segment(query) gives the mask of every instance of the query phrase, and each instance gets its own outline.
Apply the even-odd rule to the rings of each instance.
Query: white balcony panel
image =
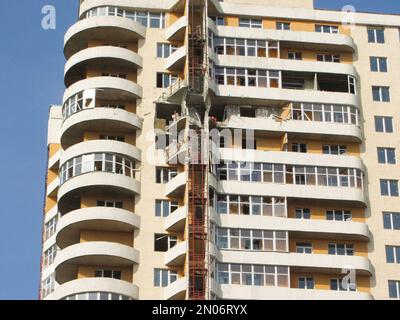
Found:
[[[69,160],[82,155],[102,152],[106,153],[110,153],[122,155],[140,162],[141,160],[141,151],[137,147],[124,142],[115,141],[111,140],[91,140],[89,141],[85,141],[78,144],[72,146],[66,150],[62,152],[61,160],[60,161],[61,165],[65,164]]]
[[[100,278],[81,278],[63,284],[56,287],[54,293],[51,297],[51,300],[60,300],[69,296],[81,293],[96,292],[104,292],[117,294],[126,296],[132,299],[138,299],[138,294],[139,290],[137,286],[132,283],[116,279]]]
[[[372,300],[371,294],[364,292],[351,292],[324,290],[307,290],[292,288],[277,287],[255,286],[229,285],[223,284],[219,284],[213,281],[211,291],[220,298],[228,300],[305,300]]]

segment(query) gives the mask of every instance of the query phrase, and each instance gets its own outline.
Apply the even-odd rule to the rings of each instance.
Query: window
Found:
[[[254,215],[261,216],[259,215],[281,217],[286,217],[286,205],[285,198],[266,197],[256,196],[249,196],[227,195],[223,195],[221,194],[217,196],[216,210],[220,214],[247,215]]]
[[[330,279],[330,290],[337,291],[356,291],[356,284],[354,283],[342,283],[345,282],[340,279]]]
[[[386,251],[386,262],[389,263],[393,263],[400,264],[400,246],[387,246],[385,247]]]
[[[251,251],[279,251],[284,252],[288,251],[288,233],[284,231],[253,230],[245,229],[235,229],[217,228],[215,233],[216,237],[215,242],[220,249],[248,250]]]
[[[67,100],[64,104],[62,110],[63,120],[67,119],[71,115],[80,111],[83,109],[83,92],[79,92]]]
[[[333,221],[351,221],[352,219],[352,215],[351,211],[341,210],[328,210],[326,213],[326,220]]]
[[[154,286],[157,287],[166,287],[177,280],[178,276],[176,272],[168,269],[154,269]]]
[[[219,16],[217,17],[211,17],[211,18],[215,23],[216,25],[223,26],[225,25],[225,18],[223,16]]]
[[[306,289],[310,290],[314,289],[314,278],[308,277],[299,277],[298,280],[298,288],[301,289]]]
[[[217,84],[224,85],[242,86],[259,87],[265,88],[269,87],[274,88],[280,88],[280,83],[281,75],[280,71],[266,70],[247,69],[235,68],[215,68],[215,80]]]
[[[312,254],[313,249],[312,248],[312,243],[296,243],[296,253],[307,254]]]
[[[42,299],[46,297],[53,292],[54,292],[55,286],[55,274],[52,274],[44,280],[42,281],[41,288],[41,299]]]
[[[290,30],[290,23],[286,22],[276,22],[276,30]]]
[[[315,31],[317,32],[324,33],[331,33],[338,34],[339,32],[339,27],[337,26],[325,25],[321,25],[317,24],[315,27]]]
[[[300,52],[288,52],[288,59],[293,60],[302,60],[302,53]]]
[[[351,244],[338,244],[334,243],[336,244],[328,244],[328,254],[333,255],[340,255],[353,256],[354,254],[354,246]]]
[[[119,270],[110,270],[103,269],[99,270],[96,270],[94,274],[95,277],[98,278],[109,278],[121,280],[121,271]]]
[[[43,267],[46,267],[52,264],[53,263],[56,256],[57,251],[57,247],[56,245],[52,245],[51,247],[44,252],[43,257]]]
[[[376,86],[372,86],[373,101],[382,102],[390,102],[390,88],[388,87]]]
[[[178,76],[167,73],[157,73],[157,88],[167,88],[169,87],[178,81]]]
[[[155,234],[154,239],[154,251],[159,252],[166,252],[176,245],[177,243],[177,236],[168,235],[164,234]]]
[[[385,41],[384,28],[367,28],[368,38],[368,42],[371,43],[385,43]]]
[[[317,54],[316,57],[317,57],[317,61],[323,62],[327,62],[340,63],[340,55],[338,54]]]
[[[400,230],[400,213],[394,213],[384,212],[383,215],[383,219],[384,229],[391,230]]]
[[[386,72],[388,71],[387,64],[387,58],[381,57],[370,57],[370,67],[372,72]]]
[[[292,143],[292,147],[291,150],[292,152],[303,153],[307,153],[307,144],[301,143]]]
[[[55,216],[45,224],[44,236],[44,240],[46,240],[50,238],[56,231],[57,224],[58,220],[58,216]]]
[[[177,168],[156,168],[156,183],[159,184],[165,184],[178,175],[178,173]]]
[[[176,210],[177,210],[179,205],[178,202],[179,201],[160,200],[156,200],[155,209],[155,216],[158,217],[167,217]]]
[[[218,283],[223,284],[239,285],[283,287],[289,287],[289,268],[285,266],[258,265],[238,264],[228,264],[218,263],[216,266]]]
[[[389,293],[389,298],[394,299],[400,299],[400,281],[396,281],[390,280],[388,281]]]
[[[107,135],[100,135],[99,138],[101,140],[110,140],[114,141],[125,142],[125,137],[123,136]]]
[[[310,219],[311,217],[311,210],[307,208],[296,208],[295,211],[295,215],[296,219]]]
[[[398,197],[399,195],[398,180],[393,180],[381,179],[380,181],[381,191],[381,195],[383,196]]]
[[[105,153],[98,153],[94,154],[89,154],[77,157],[70,160],[60,167],[60,183],[62,184],[74,177],[83,174],[91,172],[96,172],[98,171],[111,173],[124,175],[131,178],[135,179],[135,163],[130,160],[118,155]]]
[[[121,201],[112,201],[102,200],[98,200],[97,202],[97,206],[100,207],[105,207],[118,208],[122,209],[123,207],[123,202]]]
[[[239,27],[254,28],[262,28],[262,21],[259,19],[255,19],[251,18],[247,19],[243,18],[240,18],[239,21]]]
[[[378,156],[378,162],[381,164],[396,164],[395,148],[383,148],[379,147],[377,148]]]
[[[358,121],[359,113],[357,109],[349,106],[335,105],[309,104],[311,103],[293,103],[292,105],[291,114],[292,120],[309,121],[338,123],[358,125]]]
[[[255,118],[256,116],[256,110],[255,108],[241,107],[240,110],[240,116],[242,117]]]
[[[177,47],[172,45],[168,43],[157,43],[157,57],[160,58],[167,58],[173,53],[177,50]]]
[[[393,133],[393,118],[391,117],[389,117],[375,116],[375,128],[376,132],[389,133]]]
[[[342,155],[346,154],[347,150],[347,148],[346,146],[334,145],[323,145],[322,150],[323,148],[323,154],[334,155]]]

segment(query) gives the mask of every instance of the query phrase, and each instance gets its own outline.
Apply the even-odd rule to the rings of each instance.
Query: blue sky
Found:
[[[77,18],[77,0],[19,0],[1,0],[5,9],[0,11],[0,25],[2,32],[2,45],[0,51],[0,78],[2,117],[0,125],[1,149],[0,193],[1,197],[0,252],[0,299],[36,299],[38,295],[41,230],[44,187],[44,177],[46,161],[46,137],[48,108],[50,104],[59,104],[64,90],[63,81],[63,70],[65,61],[62,53],[63,45],[63,35],[67,29]],[[358,11],[375,11],[393,13],[400,13],[400,1],[360,1],[316,0],[316,6],[320,8],[340,9],[343,5],[350,4],[354,5]],[[46,31],[41,28],[41,8],[48,4],[54,5],[57,10],[57,30]]]

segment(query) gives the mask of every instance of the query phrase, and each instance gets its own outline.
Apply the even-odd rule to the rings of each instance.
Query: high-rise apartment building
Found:
[[[46,183],[40,299],[400,299],[400,207],[399,188],[400,172],[398,164],[400,116],[399,72],[400,68],[400,16],[364,13],[347,13],[314,9],[312,0],[117,0],[81,0],[78,20],[65,34],[65,92],[61,106],[51,106],[48,133],[48,171]]]

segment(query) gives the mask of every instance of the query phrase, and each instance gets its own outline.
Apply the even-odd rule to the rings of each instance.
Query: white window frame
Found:
[[[377,147],[378,159],[378,163],[381,164],[386,164],[393,165],[397,164],[396,151],[396,149],[395,148],[383,147]],[[389,152],[393,150],[394,162],[389,162]],[[380,162],[379,160],[380,151],[383,151],[384,155],[384,162]]]

